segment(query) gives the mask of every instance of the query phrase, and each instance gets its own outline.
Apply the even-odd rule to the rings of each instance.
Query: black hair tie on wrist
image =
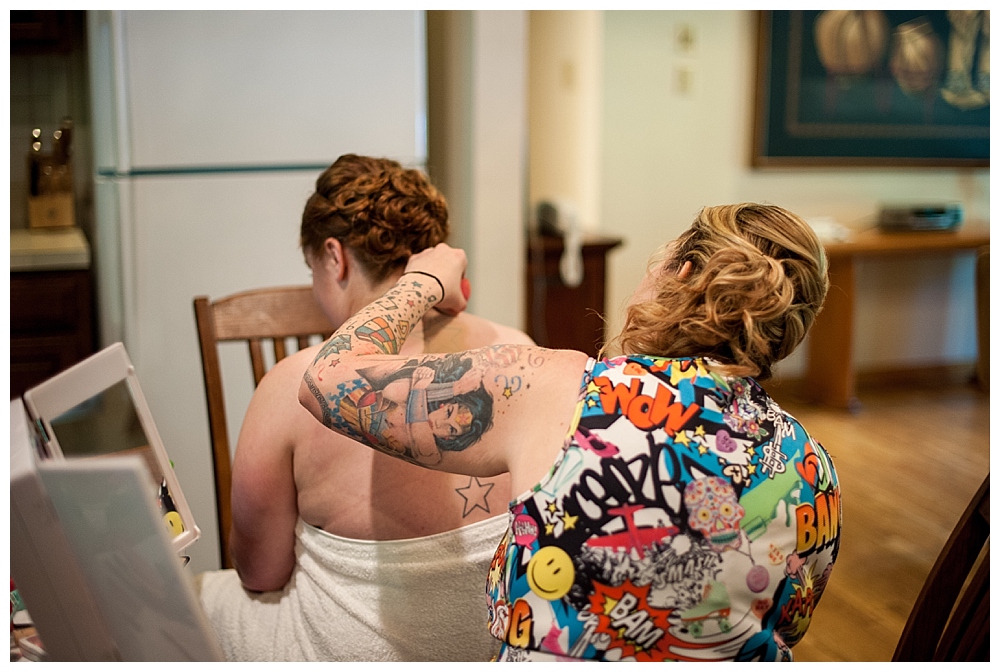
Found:
[[[405,271],[403,275],[414,273],[424,275],[433,279],[437,282],[442,291],[442,296],[440,301],[443,301],[445,294],[443,283],[437,277],[432,274],[425,272],[417,270],[411,271]]]

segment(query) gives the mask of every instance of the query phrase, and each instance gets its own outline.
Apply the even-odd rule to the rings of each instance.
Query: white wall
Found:
[[[428,19],[429,116],[428,167],[431,178],[448,200],[452,233],[449,242],[467,251],[472,292],[469,311],[513,328],[524,328],[524,295],[527,159],[528,13],[523,11],[430,11]]]
[[[529,203],[533,209],[541,200],[556,200],[571,203],[575,208],[580,228],[585,231],[598,231],[601,219],[600,196],[600,171],[604,12],[592,10],[574,11],[534,11],[530,13],[529,60]]]
[[[608,301],[612,333],[620,327],[620,308],[643,273],[650,248],[683,232],[702,205],[750,200],[774,202],[807,217],[830,216],[848,226],[863,227],[872,224],[881,202],[962,202],[968,219],[989,219],[989,169],[814,169],[756,170],[749,168],[756,39],[756,15],[748,11],[605,12],[602,147],[601,231],[626,238],[625,246],[611,257]],[[890,368],[918,364],[967,363],[976,357],[972,253],[953,257],[859,262],[855,357],[859,368]],[[804,349],[800,347],[778,371],[785,376],[798,375],[804,368]],[[690,50],[683,49],[676,38],[681,27],[689,27],[694,39]]]
[[[475,11],[473,22],[474,29],[471,113],[471,236],[468,251],[470,263],[469,277],[474,288],[469,309],[476,314],[503,324],[523,328],[525,256],[525,192],[527,124],[527,14],[522,11]]]

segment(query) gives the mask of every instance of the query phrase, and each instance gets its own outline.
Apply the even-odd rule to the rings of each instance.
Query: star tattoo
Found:
[[[469,483],[466,487],[457,488],[456,491],[465,500],[463,510],[463,518],[468,515],[477,508],[482,508],[486,513],[490,513],[487,497],[495,484],[490,482],[482,483],[478,477],[470,477]]]

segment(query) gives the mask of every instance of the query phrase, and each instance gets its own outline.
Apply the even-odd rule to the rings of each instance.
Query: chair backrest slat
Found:
[[[989,637],[988,620],[989,598],[988,576],[989,512],[989,474],[964,512],[938,557],[909,616],[893,657],[893,661],[968,660],[989,659]],[[985,617],[987,626],[984,632],[980,621]]]
[[[233,567],[228,549],[231,521],[231,461],[218,342],[247,342],[255,386],[259,384],[267,369],[262,342],[272,340],[276,363],[289,355],[285,338],[294,338],[300,350],[308,347],[310,336],[328,337],[334,329],[316,303],[310,285],[268,288],[242,292],[212,301],[203,296],[193,299],[201,354],[212,445],[221,558],[223,568]]]
[[[934,661],[976,661],[984,644],[988,653],[989,611],[989,553],[988,548],[983,554],[941,638],[940,644],[934,656]]]
[[[287,337],[316,334],[330,330],[330,323],[315,302],[310,287],[285,287],[239,293],[214,301],[213,306],[217,337],[220,341],[264,338]]]
[[[248,340],[251,363],[255,386],[259,384],[265,373],[265,363],[261,339],[257,338],[253,338]]]
[[[276,364],[279,360],[280,361],[286,357],[286,344],[283,338],[277,338],[273,340],[273,344],[275,359]]]

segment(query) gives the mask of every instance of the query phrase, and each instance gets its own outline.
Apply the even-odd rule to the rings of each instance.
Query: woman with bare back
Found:
[[[383,437],[388,453],[433,466],[439,452],[474,444],[490,425],[472,419],[491,416],[490,398],[472,378],[461,377],[470,367],[447,370],[433,364],[416,366],[422,353],[461,351],[504,343],[531,344],[525,333],[467,313],[449,316],[433,309],[399,329],[375,319],[355,336],[406,355],[411,364],[381,370],[373,361],[364,371],[371,383],[346,394],[336,411],[346,435],[332,433],[314,421],[297,401],[298,387],[308,366],[321,385],[337,372],[329,366],[350,339],[336,338],[289,355],[269,371],[255,391],[241,429],[233,461],[231,553],[236,569],[199,574],[200,597],[229,661],[462,661],[490,659],[500,646],[481,626],[481,581],[506,526],[505,507],[510,498],[509,477],[505,472],[482,478],[425,469],[374,452],[355,440]],[[446,200],[423,173],[388,159],[343,155],[320,175],[301,215],[300,240],[318,303],[334,328],[392,287],[401,277],[409,256],[446,239],[450,230]],[[417,283],[436,287],[435,280],[420,275]],[[422,597],[434,585],[434,601]]]

